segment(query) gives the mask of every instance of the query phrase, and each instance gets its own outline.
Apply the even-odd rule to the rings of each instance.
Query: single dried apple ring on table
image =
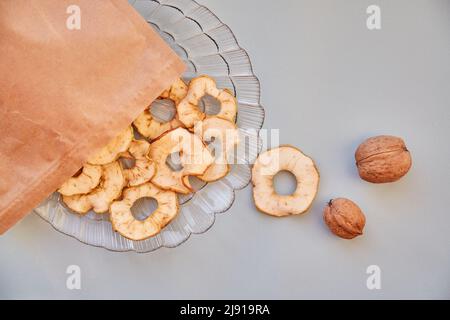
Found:
[[[214,163],[206,170],[204,174],[198,177],[201,181],[210,182],[216,181],[227,175],[230,169],[229,160],[230,153],[239,142],[238,130],[235,124],[227,120],[216,117],[211,117],[197,123],[194,128],[194,133],[200,137],[206,143],[210,142],[209,146],[213,145],[217,146],[214,150]]]
[[[171,120],[166,122],[158,121],[152,114],[150,110],[152,106],[151,106],[138,116],[138,117],[133,123],[136,128],[141,135],[148,139],[152,140],[157,138],[166,132],[173,129],[183,126],[183,124],[178,120],[176,116]],[[172,101],[176,105],[186,96],[188,87],[183,81],[182,79],[178,79],[169,89],[164,91],[160,96],[159,99],[168,99]]]
[[[88,164],[99,165],[104,165],[112,162],[118,159],[121,155],[123,153],[127,151],[134,137],[133,128],[129,126],[111,141],[96,154],[88,159]]]
[[[90,192],[98,186],[100,182],[102,174],[102,170],[101,166],[93,165],[86,164],[82,169],[81,174],[77,175],[70,178],[64,183],[61,186],[57,191],[62,195],[69,196],[79,194],[86,194]]]
[[[171,190],[180,193],[187,194],[193,191],[183,183],[183,178],[190,175],[197,176],[204,174],[208,167],[213,163],[214,159],[210,152],[199,137],[191,133],[187,130],[183,128],[178,128],[166,133],[151,144],[150,152],[150,156],[154,161],[156,165],[156,173],[151,182],[158,187],[167,190]],[[170,155],[179,153],[179,159],[181,167],[179,170],[175,170],[169,166],[167,162]]]
[[[280,217],[295,214],[300,214],[306,212],[310,207],[318,191],[319,179],[319,173],[312,159],[305,155],[295,147],[289,146],[282,146],[262,153],[255,162],[252,171],[253,194],[256,207],[261,211],[267,214]],[[273,183],[274,176],[281,171],[287,171],[292,173],[295,177],[297,181],[296,190],[290,195],[280,195],[276,193]]]
[[[113,229],[118,232],[123,236],[131,240],[144,240],[157,234],[171,221],[175,218],[179,210],[179,205],[176,193],[172,191],[161,190],[151,183],[146,183],[136,187],[126,188],[123,193],[123,199],[112,203],[110,210],[111,214],[110,218],[112,223]],[[146,197],[152,198],[157,201],[158,207],[149,217],[144,220],[137,220],[133,215],[131,211],[132,206],[137,200]]]
[[[142,184],[151,180],[154,175],[156,170],[153,160],[149,157],[150,145],[147,141],[141,140],[133,140],[128,150],[129,154],[135,159],[135,164],[132,168],[124,169],[124,175],[127,182],[128,186],[136,186]]]
[[[228,89],[218,89],[216,86],[216,82],[211,77],[205,76],[201,76],[191,80],[187,94],[185,98],[181,100],[177,107],[178,119],[188,128],[192,128],[196,122],[203,120],[207,115],[199,109],[199,105],[201,98],[208,95],[218,100],[220,104],[220,111],[215,116],[231,122],[235,122],[237,110],[237,101],[233,94]]]
[[[115,200],[120,197],[126,182],[121,165],[118,161],[102,166],[103,171],[100,185],[88,194],[83,195],[63,196],[62,199],[65,204],[72,210],[80,214],[84,214],[92,209],[97,213],[104,213],[108,211],[111,203]]]

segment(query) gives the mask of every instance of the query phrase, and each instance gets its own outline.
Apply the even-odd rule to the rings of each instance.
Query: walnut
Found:
[[[324,210],[324,220],[331,232],[340,237],[346,239],[351,239],[363,234],[363,229],[365,225],[365,216],[359,207],[351,200],[343,198],[336,198],[338,199],[330,200]]]
[[[355,155],[356,163],[360,177],[366,181],[374,183],[385,183],[397,181],[407,173],[411,167],[412,163],[411,156],[404,142],[401,138],[392,136],[379,136],[366,139],[357,149]]]

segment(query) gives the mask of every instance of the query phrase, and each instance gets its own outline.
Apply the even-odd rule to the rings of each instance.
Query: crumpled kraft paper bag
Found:
[[[184,70],[184,66],[177,56],[125,0],[0,0],[0,234],[7,230],[53,192],[68,178],[78,171],[90,155],[97,151],[127,126],[165,89],[179,77]],[[79,29],[73,27],[74,20],[67,21],[79,9]]]

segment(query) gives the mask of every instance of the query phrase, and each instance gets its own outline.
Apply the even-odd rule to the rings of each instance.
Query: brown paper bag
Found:
[[[0,234],[4,232],[53,192],[68,178],[78,171],[89,156],[103,146],[134,120],[149,104],[183,72],[184,66],[177,56],[125,0],[1,0],[0,5]]]

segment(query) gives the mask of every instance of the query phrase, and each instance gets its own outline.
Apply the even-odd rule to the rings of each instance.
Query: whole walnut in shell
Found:
[[[411,155],[402,139],[398,137],[382,135],[370,138],[363,142],[357,149],[355,153],[355,159],[359,174],[363,180],[374,183],[385,183],[397,181],[407,173],[411,167],[412,163]]]
[[[360,208],[351,200],[343,198],[336,198],[338,199],[330,200],[324,210],[324,221],[332,232],[339,237],[346,239],[352,239],[363,234],[363,230],[366,220],[364,215]]]

